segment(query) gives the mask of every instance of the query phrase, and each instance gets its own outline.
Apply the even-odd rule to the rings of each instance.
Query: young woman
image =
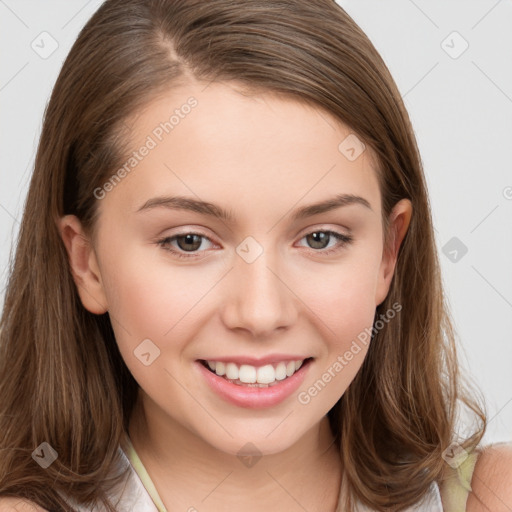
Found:
[[[5,301],[0,337],[0,510],[273,511],[409,511],[512,510],[512,455],[505,446],[479,450],[486,417],[459,379],[453,331],[443,296],[426,186],[412,127],[393,79],[370,41],[341,7],[328,0],[247,1],[107,0],[84,27],[64,64],[48,106]],[[474,431],[464,436],[457,433],[457,419],[463,405],[475,415]]]

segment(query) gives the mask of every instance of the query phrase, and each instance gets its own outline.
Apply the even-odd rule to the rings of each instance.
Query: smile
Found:
[[[237,385],[248,385],[253,384],[253,387],[266,387],[271,386],[292,376],[298,371],[305,360],[293,360],[295,361],[281,362],[274,364],[269,364],[258,367],[246,364],[238,364],[233,362],[209,361],[203,361],[213,373],[217,375]]]
[[[224,400],[239,407],[258,409],[275,406],[282,402],[295,393],[304,380],[310,368],[314,358],[310,357],[305,359],[284,359],[280,361],[267,361],[260,361],[260,365],[249,364],[248,360],[237,362],[227,360],[217,361],[212,359],[196,360],[195,367],[210,389]]]

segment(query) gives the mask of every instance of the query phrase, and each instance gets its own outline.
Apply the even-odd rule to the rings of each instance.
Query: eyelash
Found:
[[[338,244],[335,248],[325,249],[318,249],[318,250],[310,248],[311,251],[325,255],[329,255],[339,251],[349,244],[353,241],[353,237],[348,235],[329,230],[314,230],[304,235],[301,240],[314,233],[324,233],[334,237],[338,240]],[[176,257],[186,259],[194,259],[202,256],[196,253],[184,253],[169,247],[170,243],[180,237],[183,237],[187,235],[194,235],[208,240],[213,243],[208,237],[200,233],[192,232],[187,232],[179,234],[170,237],[166,237],[159,240],[156,243],[165,250],[173,253]]]

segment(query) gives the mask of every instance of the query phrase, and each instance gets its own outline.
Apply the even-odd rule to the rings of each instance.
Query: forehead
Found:
[[[373,153],[349,128],[324,110],[294,98],[270,92],[250,93],[233,83],[195,83],[175,88],[155,98],[126,122],[130,135],[129,151],[126,155],[126,178],[106,197],[110,201],[121,201],[131,212],[141,205],[141,200],[157,193],[186,194],[228,205],[234,211],[253,206],[279,205],[280,210],[301,203],[310,203],[336,193],[346,193],[366,197],[375,212],[380,212],[380,196]]]

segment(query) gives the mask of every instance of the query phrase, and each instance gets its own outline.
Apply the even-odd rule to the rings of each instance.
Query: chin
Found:
[[[290,429],[290,425],[286,425],[286,415],[279,418],[267,418],[265,422],[259,422],[250,425],[248,421],[240,422],[239,428],[228,428],[230,435],[224,432],[213,437],[211,431],[205,436],[201,436],[204,441],[215,449],[222,452],[239,457],[271,455],[283,452],[291,448],[298,442],[305,433],[304,425],[302,421],[300,431],[294,431]],[[290,419],[296,414],[290,414]]]

